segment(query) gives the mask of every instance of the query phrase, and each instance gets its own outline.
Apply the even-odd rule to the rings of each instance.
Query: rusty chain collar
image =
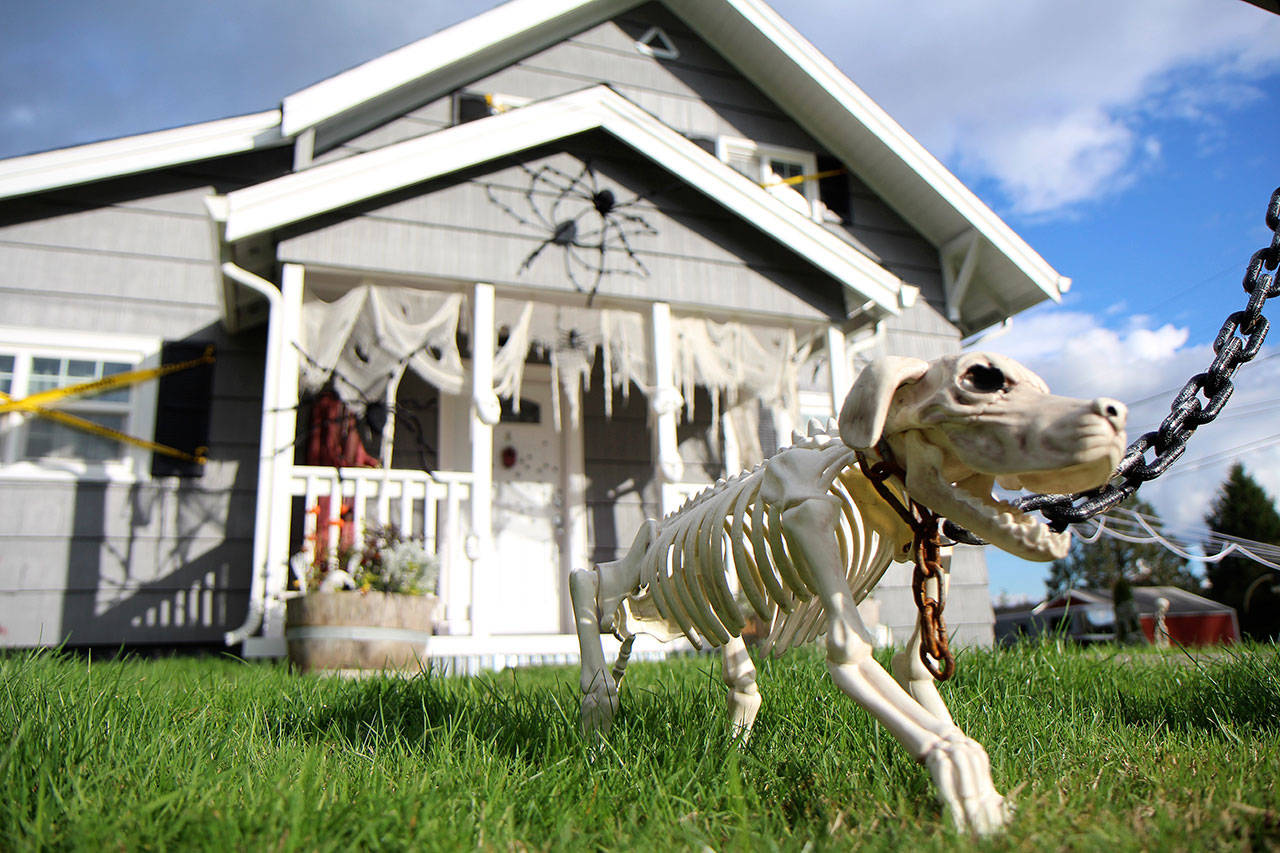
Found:
[[[914,569],[912,583],[913,597],[920,614],[921,647],[919,654],[922,663],[937,681],[946,681],[954,674],[956,665],[954,656],[950,650],[948,636],[943,614],[945,606],[946,583],[943,574],[941,558],[940,516],[908,496],[906,505],[884,483],[889,477],[896,476],[905,483],[905,472],[897,462],[887,444],[882,442],[875,450],[882,460],[871,466],[864,452],[858,451],[856,457],[861,470],[879,494],[903,519],[913,532]],[[937,598],[930,597],[927,585],[931,579],[936,582]]]

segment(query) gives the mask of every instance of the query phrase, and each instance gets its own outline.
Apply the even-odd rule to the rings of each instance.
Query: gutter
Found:
[[[274,418],[274,404],[277,394],[281,337],[280,320],[282,293],[273,283],[230,262],[222,263],[221,272],[225,277],[265,297],[269,306],[260,437],[259,463],[251,581],[248,611],[243,625],[224,634],[224,643],[228,646],[242,643],[262,626],[265,610],[266,587],[269,568],[267,564],[271,510],[274,504],[273,490],[275,461],[274,430],[268,429],[270,418]]]

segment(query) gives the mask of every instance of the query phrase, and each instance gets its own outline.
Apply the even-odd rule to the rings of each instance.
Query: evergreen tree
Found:
[[[1245,608],[1245,595],[1260,576],[1274,574],[1270,569],[1246,557],[1233,554],[1218,562],[1206,564],[1212,599],[1236,608],[1243,634],[1258,639],[1270,639],[1280,634],[1280,599],[1271,590],[1272,584],[1262,580],[1254,589]],[[1242,464],[1235,463],[1211,505],[1204,521],[1215,533],[1272,544],[1280,544],[1280,517],[1271,498],[1245,470]],[[1221,546],[1213,544],[1205,546],[1208,553],[1216,553]]]
[[[1094,542],[1089,544],[1074,536],[1070,552],[1064,559],[1054,561],[1046,584],[1048,595],[1052,597],[1074,588],[1111,591],[1119,581],[1146,586],[1173,586],[1194,591],[1199,590],[1199,582],[1184,560],[1157,543],[1132,543],[1104,535]],[[1152,505],[1134,496],[1120,505],[1155,520],[1152,526],[1158,528],[1158,517]]]

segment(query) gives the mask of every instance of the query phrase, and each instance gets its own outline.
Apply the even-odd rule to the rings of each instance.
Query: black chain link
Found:
[[[1162,475],[1182,454],[1195,429],[1214,420],[1233,392],[1232,378],[1240,366],[1256,357],[1270,327],[1261,310],[1266,300],[1280,293],[1280,283],[1275,275],[1264,274],[1264,269],[1274,271],[1280,263],[1280,187],[1271,196],[1264,221],[1273,233],[1270,245],[1255,252],[1249,262],[1242,285],[1249,298],[1245,308],[1229,315],[1213,344],[1215,358],[1207,370],[1192,377],[1175,397],[1169,414],[1157,430],[1142,435],[1130,445],[1109,482],[1096,489],[1072,495],[1038,494],[1025,496],[1016,502],[1023,511],[1039,511],[1057,532],[1108,510],[1133,494],[1141,484]],[[943,531],[951,538],[972,543],[976,537],[949,523]]]

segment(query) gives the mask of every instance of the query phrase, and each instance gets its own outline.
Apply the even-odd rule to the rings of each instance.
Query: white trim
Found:
[[[284,628],[284,600],[289,574],[289,533],[291,524],[292,502],[286,497],[290,494],[297,419],[299,356],[295,343],[300,339],[301,312],[305,288],[305,268],[299,265],[285,263],[280,272],[279,337],[276,343],[277,370],[271,389],[274,396],[270,412],[266,412],[264,399],[263,439],[267,441],[267,456],[259,462],[270,471],[271,485],[268,495],[258,495],[258,500],[269,500],[269,530],[263,553],[263,587],[264,592],[262,634],[268,637],[282,636]]]
[[[896,276],[808,218],[778,201],[768,192],[607,87],[597,86],[447,129],[232,192],[221,205],[210,205],[225,215],[225,240],[232,242],[525,149],[593,129],[603,129],[796,252],[862,296],[873,301],[883,313],[898,314],[902,283]]]
[[[684,402],[674,382],[672,334],[670,304],[663,302],[654,302],[651,306],[649,321],[649,342],[652,371],[649,405],[652,428],[654,475],[656,481],[664,486],[681,481],[683,477],[683,462],[679,452],[677,417]],[[660,512],[663,517],[675,509],[668,497],[668,490],[664,488],[660,493]]]
[[[835,325],[826,327],[826,346],[829,362],[829,378],[831,409],[833,413],[840,411],[844,400],[853,383],[851,366],[846,337],[843,331]]]
[[[156,169],[168,166],[248,151],[283,143],[277,131],[281,116],[279,109],[259,113],[7,159],[0,161],[0,199]]]
[[[948,319],[957,322],[961,319],[963,304],[971,284],[981,250],[982,238],[976,230],[971,230],[953,240],[940,250],[939,257],[943,277]],[[961,259],[958,268],[953,268],[957,258]]]

